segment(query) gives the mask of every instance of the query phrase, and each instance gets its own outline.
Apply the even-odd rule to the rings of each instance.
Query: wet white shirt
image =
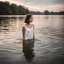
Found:
[[[33,39],[33,35],[34,31],[33,26],[30,28],[29,29],[26,25],[25,27],[26,31],[25,32],[25,40],[32,39]]]

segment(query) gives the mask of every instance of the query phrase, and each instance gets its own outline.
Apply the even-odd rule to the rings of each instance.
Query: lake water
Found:
[[[22,27],[24,26],[24,22],[25,16],[19,15],[15,16],[9,15],[8,16],[6,15],[4,16],[0,16],[0,64],[29,64],[27,63],[32,64],[64,64],[64,15],[34,15],[33,18],[33,23],[35,27],[35,42],[32,44],[23,46],[25,45],[23,45],[22,36]]]

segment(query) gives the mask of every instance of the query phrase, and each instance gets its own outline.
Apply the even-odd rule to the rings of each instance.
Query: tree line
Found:
[[[10,2],[6,1],[4,2],[0,1],[0,15],[22,15],[30,13],[29,12],[28,8],[24,6],[20,5],[17,5],[13,3],[11,5]]]
[[[44,10],[44,12],[36,11],[30,11],[30,13],[37,15],[37,14],[40,15],[64,15],[64,11],[55,12],[53,11],[49,12],[48,10]]]
[[[44,12],[45,15],[64,15],[64,11],[54,12],[53,11],[49,12],[50,11],[46,10]]]
[[[44,12],[36,11],[28,11],[30,10],[26,7],[21,5],[17,5],[13,3],[11,3],[7,1],[4,2],[0,1],[0,15],[24,15],[30,13],[28,14],[41,15],[64,15],[64,11],[55,12],[53,11],[49,12],[48,10],[44,10]]]

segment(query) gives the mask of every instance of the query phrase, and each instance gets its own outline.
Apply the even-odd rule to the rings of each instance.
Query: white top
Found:
[[[33,35],[34,31],[33,26],[30,28],[28,28],[25,24],[25,30],[26,28],[25,35],[25,40],[32,39],[33,39]]]

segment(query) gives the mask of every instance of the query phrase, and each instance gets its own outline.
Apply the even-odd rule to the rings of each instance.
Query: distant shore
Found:
[[[57,12],[52,11],[44,10],[44,12],[36,11],[31,11],[26,7],[23,5],[19,5],[12,3],[11,3],[7,1],[4,2],[0,1],[0,15],[24,15],[28,14],[39,15],[64,15],[64,10]]]

